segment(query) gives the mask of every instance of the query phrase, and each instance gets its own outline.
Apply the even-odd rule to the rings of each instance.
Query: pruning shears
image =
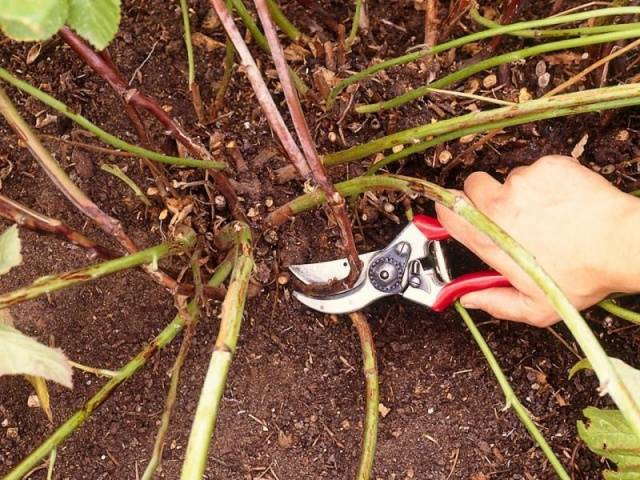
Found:
[[[303,304],[317,311],[329,314],[340,314],[354,312],[384,297],[398,295],[438,312],[443,311],[464,294],[489,288],[511,286],[505,277],[493,270],[466,274],[452,280],[450,275],[441,241],[449,239],[450,235],[437,219],[424,215],[417,215],[386,248],[359,255],[364,267],[353,287],[338,293],[324,296],[310,296],[298,291],[293,294]],[[327,283],[334,279],[344,279],[349,273],[349,265],[346,258],[332,261],[290,266],[290,270],[303,284]]]

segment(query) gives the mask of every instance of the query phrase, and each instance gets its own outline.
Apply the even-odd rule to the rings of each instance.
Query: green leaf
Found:
[[[0,0],[0,29],[10,38],[21,41],[29,41],[46,40],[55,34],[64,24],[69,12],[68,0]]]
[[[575,364],[573,366],[570,370],[569,373],[569,379],[572,379],[575,374],[582,370],[586,369],[593,370],[593,369],[590,362],[588,358],[583,358],[583,359],[579,361]]]
[[[640,439],[633,431],[619,410],[606,410],[589,407],[582,412],[590,423],[587,427],[583,421],[578,421],[578,434],[592,452],[611,460],[617,464],[618,471],[604,471],[605,480],[640,480]]]
[[[59,383],[68,388],[72,388],[72,370],[65,355],[58,349],[54,349],[41,344],[12,327],[4,324],[0,324],[0,376],[17,374],[39,376]]]
[[[18,233],[17,226],[14,224],[3,232],[0,236],[0,275],[6,274],[10,269],[21,264],[22,263],[21,246],[21,242]]]
[[[90,42],[93,46],[99,50],[104,49],[113,39],[117,33],[120,21],[120,0],[69,0],[69,15],[66,23],[81,36]]]

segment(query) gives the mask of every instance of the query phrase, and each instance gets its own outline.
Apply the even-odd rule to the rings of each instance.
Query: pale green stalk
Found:
[[[229,287],[221,308],[219,332],[215,344],[192,425],[180,478],[182,480],[201,480],[206,467],[209,447],[221,404],[227,377],[233,356],[235,352],[243,315],[249,280],[253,267],[251,232],[246,225],[236,222],[228,227],[222,236],[235,236],[234,246],[235,256],[234,266]]]
[[[640,22],[631,22],[633,23],[611,24],[589,27],[583,27],[563,29],[533,29],[509,32],[509,35],[528,38],[556,37],[567,36],[575,36],[590,35],[628,29],[640,28]],[[473,8],[469,11],[472,19],[481,25],[490,29],[503,27],[503,25],[488,19],[480,15],[477,9]]]
[[[455,307],[462,318],[477,344],[482,352],[500,387],[504,395],[508,407],[512,407],[520,420],[546,456],[559,478],[563,480],[571,480],[570,474],[568,474],[548,443],[531,418],[528,412],[519,400],[508,381],[499,364],[468,312],[459,302],[455,302]]]
[[[54,468],[57,456],[57,450],[55,447],[50,453],[49,457],[47,473],[47,480],[53,480],[53,478]]]
[[[362,12],[363,0],[356,0],[355,3],[356,5],[354,15],[352,22],[350,33],[345,43],[346,48],[350,49],[354,42],[357,35],[360,21],[360,17]]]
[[[151,203],[147,197],[144,193],[133,180],[129,177],[116,165],[106,164],[102,164],[101,167],[102,170],[109,173],[119,179],[129,187],[144,205],[151,206]]]
[[[386,101],[359,106],[354,109],[359,113],[372,113],[398,107],[424,96],[429,93],[430,88],[442,88],[454,84],[475,74],[503,64],[514,62],[534,56],[554,51],[563,50],[616,41],[640,36],[640,29],[625,29],[625,30],[553,42],[549,42],[496,56],[480,61],[437,80],[427,85],[413,89],[404,94]]]
[[[50,436],[8,473],[2,480],[20,480],[48,454],[66,439],[78,428],[83,425],[93,412],[105,402],[121,384],[131,377],[141,368],[159,351],[166,347],[182,330],[186,321],[178,314],[147,346],[124,366],[116,372],[116,376],[112,378],[73,415],[66,421]],[[230,273],[232,266],[230,262],[223,262],[216,270],[207,285],[214,287],[219,287]]]
[[[0,309],[7,308],[16,304],[83,283],[89,282],[120,271],[146,264],[156,264],[159,259],[169,254],[176,245],[174,242],[166,242],[135,253],[87,267],[77,269],[61,274],[42,277],[38,279],[30,285],[0,295]]]
[[[640,325],[640,313],[627,309],[618,305],[611,299],[607,299],[602,301],[598,304],[602,309],[615,316],[635,324]]]
[[[6,70],[0,67],[0,78],[22,91],[36,98],[48,106],[59,112],[79,125],[94,134],[103,141],[111,146],[160,163],[199,168],[208,168],[221,170],[227,167],[223,162],[208,161],[168,156],[139,147],[128,143],[103,130],[82,116],[72,111],[68,106],[39,89],[15,77]]]
[[[183,23],[184,36],[184,40],[187,53],[188,73],[188,84],[190,90],[195,81],[195,71],[193,49],[191,35],[191,30],[189,16],[189,9],[188,0],[180,0],[180,6]]]
[[[339,82],[332,90],[327,100],[327,107],[331,109],[336,98],[346,87],[357,82],[365,79],[378,72],[388,68],[412,62],[426,56],[433,55],[470,43],[479,41],[484,39],[517,31],[544,27],[566,23],[571,23],[600,17],[636,14],[640,13],[640,7],[615,7],[546,18],[539,20],[515,23],[496,28],[474,33],[433,47],[416,51],[375,64]]]
[[[276,0],[266,0],[267,6],[272,17],[278,26],[287,36],[287,37],[293,41],[299,41],[303,36],[299,29],[294,24],[290,22],[281,9]]]
[[[369,480],[372,474],[376,448],[379,417],[379,382],[374,339],[369,325],[364,315],[360,312],[356,312],[349,315],[358,334],[362,351],[363,363],[363,371],[365,378],[365,417],[363,430],[360,460],[355,480]]]

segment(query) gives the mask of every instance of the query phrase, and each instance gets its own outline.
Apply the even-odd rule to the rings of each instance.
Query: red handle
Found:
[[[437,219],[426,215],[419,214],[414,216],[412,223],[416,226],[427,239],[434,240],[445,240],[450,238],[450,235]]]
[[[490,288],[509,287],[511,286],[507,279],[497,272],[493,271],[481,272],[466,274],[459,277],[444,286],[431,307],[435,312],[441,312],[462,296],[469,293]]]

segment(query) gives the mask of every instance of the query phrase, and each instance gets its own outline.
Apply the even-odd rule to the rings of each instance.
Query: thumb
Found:
[[[508,288],[492,288],[470,293],[465,295],[460,298],[461,304],[466,308],[483,310],[495,318],[525,323],[539,327],[546,327],[554,323],[558,320],[557,316],[553,310],[547,304],[539,305],[535,301],[518,290],[509,286]]]

